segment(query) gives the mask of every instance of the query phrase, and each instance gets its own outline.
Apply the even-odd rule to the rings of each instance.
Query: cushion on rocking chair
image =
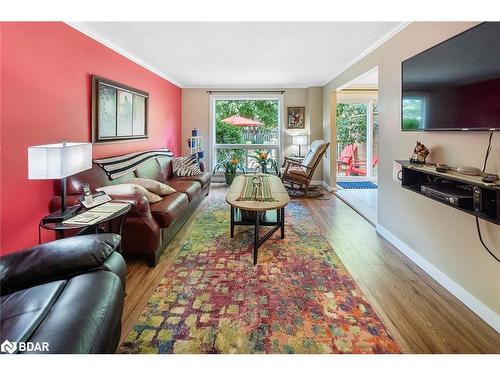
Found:
[[[306,177],[306,175],[305,168],[304,168],[297,166],[290,166],[288,170],[288,174],[293,174],[301,176]],[[281,170],[280,170],[282,174],[284,173],[286,168],[281,168]]]

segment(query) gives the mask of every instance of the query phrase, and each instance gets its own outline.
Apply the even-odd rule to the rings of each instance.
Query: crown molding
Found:
[[[121,55],[164,79],[181,88],[189,89],[206,88],[201,85],[185,85],[175,79],[164,72],[150,65],[138,57],[126,50],[118,46],[101,35],[88,28],[81,22],[64,22],[69,26],[100,43]],[[296,88],[321,87],[326,85],[340,74],[348,69],[370,53],[407,27],[412,23],[410,22],[403,22],[390,31],[353,59],[341,69],[337,70],[327,81],[321,84],[312,84],[284,85],[283,88]],[[214,88],[231,88],[235,89],[244,87],[247,88],[268,88],[268,85],[209,85]]]
[[[411,24],[413,22],[401,22],[401,23],[378,40],[360,54],[353,59],[341,69],[337,70],[327,81],[322,84],[322,86],[325,86],[331,81],[354,65],[369,54],[382,45]]]
[[[107,47],[128,59],[155,74],[175,85],[180,88],[184,88],[184,85],[162,71],[155,68],[136,56],[103,37],[103,36],[91,30],[84,25],[80,22],[64,22],[64,23],[103,45]]]
[[[298,85],[289,84],[277,86],[278,85],[247,85],[243,84],[229,85],[212,85],[186,85],[182,87],[185,89],[200,89],[216,91],[219,90],[230,90],[234,91],[251,90],[276,90],[280,91],[283,89],[305,89],[313,87],[323,87],[320,85],[312,85],[296,84]],[[279,87],[279,89],[276,88]]]

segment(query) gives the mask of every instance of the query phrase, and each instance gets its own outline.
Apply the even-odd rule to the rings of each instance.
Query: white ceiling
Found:
[[[182,87],[215,88],[275,88],[320,86],[329,81],[355,61],[403,28],[404,24],[397,22],[326,22],[322,23],[292,22],[285,23],[273,22],[266,23],[260,22],[227,23],[219,22],[78,22],[70,25]]]

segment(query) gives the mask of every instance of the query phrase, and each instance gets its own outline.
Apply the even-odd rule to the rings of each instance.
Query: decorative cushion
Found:
[[[141,186],[147,189],[147,190],[160,196],[165,196],[176,192],[176,190],[170,186],[161,182],[152,179],[142,178],[132,178],[126,182]]]
[[[144,196],[148,199],[149,203],[155,203],[161,201],[162,199],[160,196],[147,190],[147,189],[142,186],[130,183],[124,184],[119,184],[101,187],[95,189],[98,191],[103,191],[107,194],[112,195],[126,195],[138,193]]]
[[[288,171],[288,173],[296,174],[302,176],[307,177],[307,174],[305,168],[296,166],[291,166]]]
[[[296,166],[290,166],[288,170],[287,175],[292,175],[301,177],[305,179],[307,178],[307,174],[304,168]],[[285,172],[286,168],[285,167],[281,167],[283,168],[280,168],[280,175],[283,176]]]
[[[199,175],[203,174],[202,173],[196,153],[188,157],[179,157],[172,159],[172,163],[173,173],[174,177],[181,177]]]

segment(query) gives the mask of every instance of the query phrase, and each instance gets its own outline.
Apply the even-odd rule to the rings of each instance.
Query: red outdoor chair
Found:
[[[352,161],[348,166],[346,170],[346,176],[350,176],[353,173],[357,175],[366,175],[366,161],[359,160],[357,161]],[[379,156],[375,155],[373,160],[372,161],[372,165],[374,168],[377,164],[379,160]]]
[[[344,148],[339,155],[337,161],[337,171],[340,172],[343,166],[347,166],[351,165],[357,152],[357,147],[359,147],[355,144],[351,144],[344,147]]]

